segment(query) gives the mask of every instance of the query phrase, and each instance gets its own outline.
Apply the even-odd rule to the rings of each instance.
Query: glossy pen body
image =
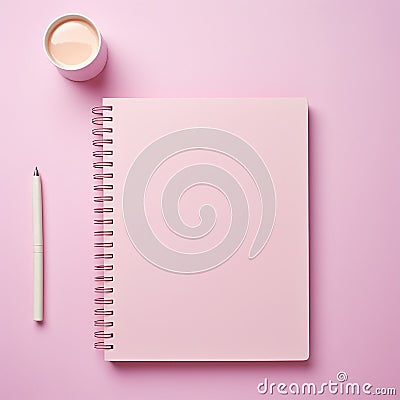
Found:
[[[43,321],[43,241],[42,218],[42,197],[41,180],[36,166],[34,173],[32,187],[32,204],[33,226],[33,302],[33,320],[38,321]]]

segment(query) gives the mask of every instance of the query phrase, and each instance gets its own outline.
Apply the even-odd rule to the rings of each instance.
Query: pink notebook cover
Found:
[[[187,99],[142,99],[105,98],[102,106],[112,106],[112,110],[104,110],[104,162],[113,164],[102,169],[104,174],[112,173],[114,177],[104,179],[104,196],[112,196],[105,205],[111,212],[105,218],[112,219],[113,225],[103,225],[114,234],[103,238],[113,246],[103,250],[114,257],[104,261],[114,268],[105,272],[106,286],[113,290],[104,297],[111,302],[103,307],[113,315],[106,315],[105,345],[112,348],[104,351],[105,359],[110,361],[187,360],[250,360],[306,360],[309,355],[309,297],[308,202],[308,111],[306,98]]]

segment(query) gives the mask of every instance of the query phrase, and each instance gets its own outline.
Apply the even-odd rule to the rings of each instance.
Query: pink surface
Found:
[[[334,379],[338,370],[346,371],[350,381],[369,381],[377,387],[398,386],[399,336],[399,203],[400,54],[398,49],[400,4],[396,1],[201,1],[104,1],[85,5],[73,0],[63,3],[39,0],[35,2],[9,1],[0,16],[2,44],[2,171],[1,186],[2,304],[0,396],[12,399],[95,398],[258,399],[257,385],[265,376],[276,382],[321,382]],[[307,96],[310,108],[311,358],[306,362],[252,363],[104,363],[101,352],[93,351],[92,322],[93,303],[92,216],[90,109],[103,96],[171,97],[232,96]],[[97,23],[109,47],[109,61],[102,77],[90,83],[74,83],[62,78],[44,55],[41,39],[47,24],[58,15],[72,10],[88,15]],[[41,326],[32,321],[31,175],[37,164],[43,179],[46,278],[45,321]]]

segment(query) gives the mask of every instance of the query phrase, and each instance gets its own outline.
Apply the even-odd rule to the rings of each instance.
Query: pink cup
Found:
[[[65,78],[75,81],[85,81],[93,78],[99,74],[105,67],[107,60],[107,47],[97,27],[89,18],[79,14],[66,14],[56,19],[50,24],[46,30],[44,38],[44,47],[47,57]]]

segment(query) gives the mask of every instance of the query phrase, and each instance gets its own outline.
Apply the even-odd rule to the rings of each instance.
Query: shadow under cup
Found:
[[[68,14],[58,18],[51,23],[46,30],[44,38],[44,46],[47,57],[65,78],[75,81],[85,81],[93,78],[99,74],[105,67],[107,60],[107,47],[96,25],[88,18],[79,14]]]

